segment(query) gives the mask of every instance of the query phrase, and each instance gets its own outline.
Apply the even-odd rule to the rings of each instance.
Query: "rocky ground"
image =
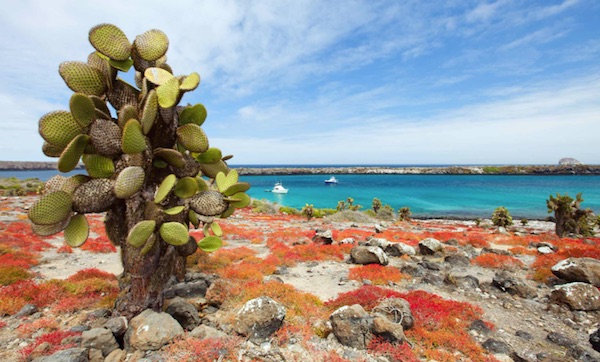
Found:
[[[472,306],[478,318],[468,326],[468,335],[484,353],[469,355],[462,350],[449,359],[447,353],[437,360],[564,361],[600,361],[600,353],[593,349],[588,339],[600,327],[600,298],[592,291],[577,302],[557,294],[555,286],[567,281],[552,276],[544,282],[534,280],[531,267],[540,255],[560,253],[565,246],[552,235],[553,224],[537,221],[507,230],[488,227],[476,227],[471,221],[421,220],[391,223],[374,220],[364,223],[259,215],[245,211],[227,220],[224,230],[233,230],[225,248],[232,250],[250,249],[256,257],[265,259],[275,251],[268,241],[277,229],[289,245],[349,244],[353,251],[345,254],[342,259],[299,260],[291,265],[280,265],[265,278],[311,295],[322,301],[332,301],[341,295],[377,284],[379,288],[401,293],[423,291],[450,301],[464,302]],[[375,353],[352,345],[342,345],[326,319],[321,321],[320,332],[308,337],[299,335],[270,337],[253,341],[251,336],[232,342],[231,337],[240,331],[235,315],[239,310],[224,302],[214,303],[215,288],[220,285],[218,277],[191,273],[186,283],[172,286],[169,296],[172,304],[192,305],[198,316],[183,324],[189,331],[179,337],[179,342],[151,351],[122,351],[124,340],[134,338],[124,336],[125,330],[107,309],[89,308],[69,313],[58,313],[50,306],[0,318],[0,356],[9,361],[24,360],[23,349],[33,344],[43,331],[25,334],[18,332],[40,320],[54,319],[58,330],[88,331],[81,336],[57,343],[72,343],[86,359],[58,357],[44,361],[106,360],[111,361],[239,360],[244,361],[399,361],[398,354]],[[118,253],[95,253],[77,249],[70,253],[57,253],[64,240],[58,236],[48,240],[52,246],[41,251],[41,263],[32,269],[37,283],[43,283],[50,279],[65,279],[81,270],[94,267],[116,275],[122,271]],[[351,270],[364,263],[364,257],[387,268],[400,271],[403,277],[396,281],[378,282],[374,280],[350,278]],[[0,223],[20,222],[32,198],[2,198],[1,202]],[[211,348],[219,349],[212,359],[197,351],[194,357],[183,350],[199,347],[192,339],[202,340],[208,333],[224,343],[212,342]],[[89,332],[101,330],[110,329],[119,341],[109,351],[95,345],[103,336],[90,337]],[[499,266],[473,262],[481,255],[516,258],[521,264]],[[584,246],[592,250],[600,248],[599,239],[590,239],[575,245],[572,250],[580,250]],[[428,353],[425,347],[419,349],[417,335],[407,331],[407,343],[423,353]],[[422,241],[435,235],[440,242],[430,245]],[[413,249],[398,250],[400,243]],[[415,324],[423,320],[418,310]],[[235,356],[225,351],[230,347],[236,351]],[[436,360],[422,355],[420,360]],[[47,354],[41,347],[37,355]],[[308,294],[297,294],[308,300]],[[241,289],[232,294],[244,294]],[[245,285],[226,282],[235,286]]]

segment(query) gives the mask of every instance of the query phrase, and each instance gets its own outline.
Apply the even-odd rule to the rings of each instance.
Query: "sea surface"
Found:
[[[584,200],[581,207],[593,209],[596,214],[600,214],[600,176],[576,175],[544,176],[498,175],[352,175],[335,175],[340,182],[334,186],[323,183],[330,175],[241,176],[241,181],[249,182],[252,186],[248,193],[252,198],[265,199],[282,205],[301,209],[306,203],[318,208],[336,208],[338,202],[350,197],[354,199],[354,204],[362,205],[362,210],[370,208],[373,198],[378,197],[383,204],[391,205],[395,210],[408,205],[414,217],[489,218],[497,206],[506,206],[514,218],[543,219],[547,217],[546,199],[551,195],[568,193],[572,197],[581,192]],[[51,171],[0,171],[0,177],[35,178],[47,180],[58,172]],[[290,191],[286,194],[269,193],[275,182],[281,182]],[[81,169],[67,175],[85,173]]]

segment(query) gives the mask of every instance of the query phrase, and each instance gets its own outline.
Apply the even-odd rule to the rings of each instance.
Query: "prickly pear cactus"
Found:
[[[45,141],[43,151],[45,155],[58,158],[58,171],[70,172],[82,161],[88,174],[68,177],[56,176],[46,183],[45,192],[28,212],[34,230],[41,235],[49,235],[63,231],[68,245],[75,247],[81,246],[89,236],[89,227],[85,213],[108,212],[105,221],[107,233],[112,242],[121,247],[124,273],[121,278],[122,296],[116,308],[123,314],[132,316],[149,307],[159,309],[162,305],[162,287],[172,275],[181,276],[185,270],[185,258],[199,249],[212,252],[220,247],[222,232],[217,220],[232,215],[235,209],[247,206],[251,200],[245,192],[251,185],[239,181],[237,172],[229,168],[220,150],[209,146],[209,140],[202,128],[208,113],[202,104],[179,106],[184,94],[197,88],[200,82],[198,73],[176,76],[167,62],[168,38],[161,30],[152,29],[138,36],[131,42],[119,28],[110,24],[99,24],[89,31],[89,41],[95,50],[88,57],[87,62],[70,61],[60,64],[58,72],[73,92],[68,109],[51,112],[39,119],[39,132]],[[128,72],[132,66],[135,71],[135,87],[119,77],[119,72]],[[203,229],[204,238],[196,241],[189,233],[190,227]]]

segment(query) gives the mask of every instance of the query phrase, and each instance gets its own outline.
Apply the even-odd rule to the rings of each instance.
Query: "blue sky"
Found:
[[[41,153],[42,140],[37,131],[39,117],[52,110],[67,109],[71,93],[58,74],[58,65],[65,60],[84,60],[93,49],[87,40],[89,28],[100,23],[111,23],[121,27],[131,40],[148,29],[161,28],[170,38],[169,63],[177,74],[201,73],[202,83],[197,90],[184,96],[184,102],[205,104],[209,115],[204,127],[213,146],[235,156],[231,164],[553,164],[563,157],[573,157],[590,164],[600,164],[600,0],[492,1],[449,0],[445,1],[230,1],[132,1],[0,0],[3,10],[0,14],[0,160],[50,160]]]

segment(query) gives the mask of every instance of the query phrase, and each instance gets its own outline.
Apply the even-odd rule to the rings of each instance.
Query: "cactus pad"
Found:
[[[84,129],[89,126],[96,117],[95,109],[95,105],[93,101],[87,96],[81,93],[75,93],[71,96],[70,103],[70,110],[73,117],[77,122],[80,126],[80,127]]]
[[[205,107],[201,104],[195,104],[197,105],[187,107],[182,110],[179,117],[179,124],[182,125],[189,123],[194,123],[200,126],[205,122],[207,116],[207,112]]]
[[[222,157],[222,153],[220,149],[216,148],[209,148],[207,151],[202,153],[196,157],[196,160],[201,163],[206,164],[210,164],[218,162]]]
[[[142,130],[144,134],[148,134],[153,126],[156,119],[158,108],[158,99],[156,91],[152,90],[147,95],[142,114],[141,120]]]
[[[72,204],[72,199],[70,195],[63,191],[56,191],[42,196],[37,202],[32,205],[28,212],[28,217],[33,223],[41,225],[48,225],[60,223],[70,215]]]
[[[169,44],[169,40],[165,33],[157,29],[153,29],[135,37],[134,44],[138,53],[144,60],[151,61],[157,60],[167,52]]]
[[[113,121],[101,119],[97,119],[92,125],[89,134],[91,143],[94,147],[97,153],[103,156],[113,158],[121,154],[121,130],[118,125],[113,122]]]
[[[233,169],[230,169],[226,176],[222,171],[218,173],[215,179],[219,192],[223,193],[224,191],[238,182],[239,176],[237,171]]]
[[[162,238],[166,243],[176,246],[185,245],[189,240],[188,228],[184,225],[178,222],[168,222],[161,225],[159,231]]]
[[[48,236],[53,235],[60,232],[65,229],[68,224],[70,220],[70,215],[59,223],[47,225],[40,225],[32,223],[32,231],[36,234],[40,236]]]
[[[83,62],[73,61],[61,63],[59,67],[59,73],[69,88],[75,92],[79,92],[88,95],[93,95],[100,96],[106,91],[106,81],[102,72],[99,70]]]
[[[139,119],[139,116],[136,107],[130,104],[128,104],[121,108],[118,112],[118,123],[121,128],[125,128],[124,127],[127,121],[131,119]]]
[[[135,247],[142,247],[148,240],[153,234],[157,223],[153,220],[143,220],[138,223],[130,230],[126,239],[127,243]]]
[[[222,241],[219,237],[215,236],[207,236],[198,242],[198,247],[205,252],[213,252],[219,249],[222,245]]]
[[[224,198],[222,194],[216,191],[212,190],[208,190],[197,194],[190,198],[189,205],[194,211],[200,215],[207,216],[216,216],[221,214],[227,209],[228,205]]]
[[[228,196],[230,196],[240,192],[244,192],[250,189],[250,184],[246,182],[239,182],[232,185],[223,191],[222,190],[223,195]]]
[[[127,37],[121,29],[114,25],[110,24],[99,24],[92,28],[89,33],[89,41],[96,50],[112,59],[124,61],[129,58],[131,45]]]
[[[222,172],[226,173],[228,171],[228,167],[226,163],[221,160],[218,161],[210,164],[200,164],[200,169],[204,175],[208,176],[210,178],[215,178],[218,173]]]
[[[173,74],[164,69],[156,67],[152,67],[145,69],[144,74],[145,78],[152,83],[159,86],[164,84],[173,79],[175,79]]]
[[[198,190],[198,186],[195,178],[191,177],[184,177],[178,181],[173,190],[176,196],[180,198],[188,198],[194,195]]]
[[[58,148],[64,149],[77,135],[83,132],[82,128],[75,119],[72,114],[67,111],[56,111],[45,114],[39,121],[39,133],[47,142]]]
[[[251,201],[250,197],[246,194],[242,192],[240,192],[228,197],[231,199],[236,200],[229,203],[236,208],[241,208],[245,207],[249,205]]]
[[[154,151],[154,156],[163,160],[174,167],[179,168],[184,168],[186,164],[185,158],[184,158],[183,154],[176,150],[167,148],[159,148]]]
[[[137,108],[138,104],[138,98],[140,92],[134,87],[121,79],[117,79],[113,84],[113,87],[107,93],[107,97],[109,101],[115,109],[120,109],[126,105],[132,105]]]
[[[58,147],[51,144],[46,141],[45,140],[42,146],[42,153],[48,157],[60,157],[61,154],[64,148]]]
[[[197,88],[200,83],[200,75],[196,72],[195,72],[184,78],[179,87],[181,91],[191,91]]]
[[[73,170],[77,165],[85,149],[88,144],[90,138],[88,135],[80,134],[73,139],[62,152],[58,162],[58,170],[62,172],[68,172]]]
[[[210,223],[210,229],[213,233],[214,235],[219,237],[223,235],[223,233],[222,229],[218,223],[214,222],[212,223]]]
[[[108,115],[110,115],[110,111],[105,101],[101,98],[97,96],[89,96],[89,97],[93,102],[96,109]]]
[[[78,175],[74,175],[66,179],[63,184],[61,188],[61,192],[62,190],[70,195],[72,195],[77,188],[90,180],[90,177],[86,175],[80,174]]]
[[[71,218],[69,223],[64,231],[65,242],[72,247],[79,247],[84,244],[87,239],[89,235],[89,225],[86,217],[82,214],[77,214]]]
[[[44,193],[49,193],[53,192],[60,191],[67,178],[59,174],[58,174],[48,179],[44,184],[43,194]]]
[[[95,178],[108,178],[112,176],[115,172],[115,168],[113,163],[111,159],[100,155],[94,154],[90,154],[86,155],[83,155],[83,162],[88,173],[90,177]]]
[[[164,179],[158,188],[155,194],[154,201],[157,204],[162,202],[173,188],[177,181],[177,177],[173,174],[170,174]]]
[[[179,96],[179,83],[177,78],[173,78],[156,88],[158,98],[158,102],[161,108],[169,108],[173,106],[177,103]]]
[[[114,189],[114,193],[116,197],[121,199],[125,199],[130,197],[140,190],[143,185],[145,178],[145,173],[143,168],[138,166],[129,166],[122,170],[117,177],[115,181]]]
[[[122,144],[121,146],[124,153],[130,154],[134,154],[143,152],[146,148],[146,140],[142,132],[141,126],[139,122],[135,119],[131,119],[126,122],[123,130],[122,139]]]
[[[176,215],[184,211],[185,207],[186,206],[180,205],[179,206],[175,206],[171,208],[164,210],[163,212],[168,215]]]
[[[178,142],[184,147],[192,152],[196,152],[200,153],[204,152],[208,150],[209,146],[208,138],[204,132],[201,127],[194,123],[190,123],[179,127],[176,132]]]
[[[111,59],[107,62],[111,65],[110,66],[124,72],[128,72],[131,67],[133,64],[133,60],[129,59],[127,59],[123,61],[119,61]]]
[[[73,210],[79,213],[94,213],[107,211],[111,207],[115,200],[115,197],[113,193],[114,181],[107,179],[93,179],[77,188],[73,194]]]
[[[154,246],[157,239],[156,235],[154,232],[148,239],[140,251],[141,256],[142,255],[146,255],[152,248]]]

